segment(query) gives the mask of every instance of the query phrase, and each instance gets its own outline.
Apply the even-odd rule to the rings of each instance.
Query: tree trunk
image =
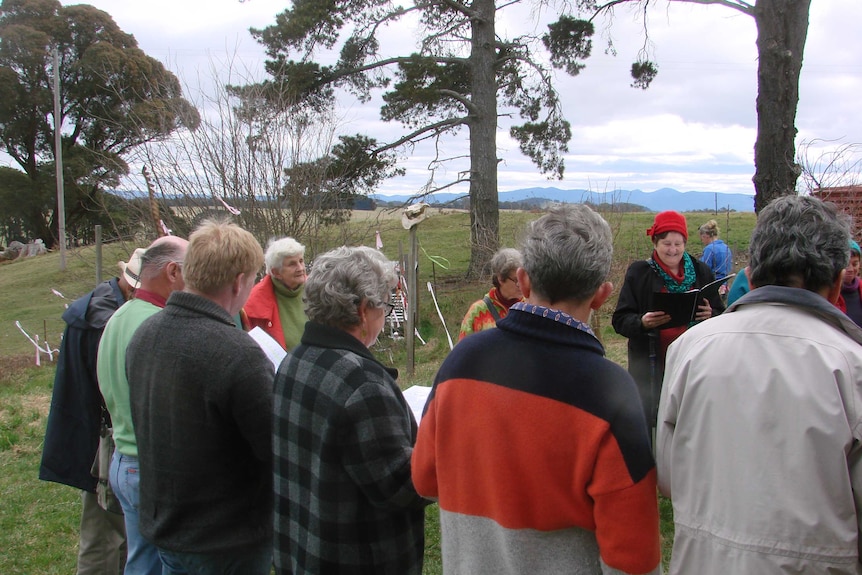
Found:
[[[758,52],[758,93],[756,106],[758,122],[757,139],[755,145],[755,174],[752,179],[755,187],[755,211],[758,212],[776,197],[794,194],[800,168],[795,162],[796,113],[799,97],[799,81],[809,21],[810,0],[757,0],[755,7],[755,19],[758,32],[757,44]]]
[[[471,227],[471,258],[466,277],[473,279],[480,277],[485,271],[488,261],[499,246],[499,206],[497,188],[497,162],[496,146],[497,106],[495,64],[496,60],[495,41],[495,0],[474,0],[472,7],[479,16],[473,20],[470,62],[473,111],[469,117],[471,170],[469,190]]]

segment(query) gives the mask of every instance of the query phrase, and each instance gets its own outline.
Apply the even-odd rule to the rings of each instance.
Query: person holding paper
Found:
[[[655,469],[637,390],[628,372],[604,356],[605,350],[589,325],[591,313],[605,302],[614,289],[608,280],[613,252],[611,228],[601,216],[584,204],[564,204],[530,224],[522,246],[523,266],[516,273],[526,301],[514,304],[497,328],[474,334],[457,344],[439,368],[420,426],[412,463],[414,483],[419,494],[439,499],[443,573],[501,575],[577,573],[660,574],[660,559]]]
[[[685,251],[688,235],[686,217],[675,211],[665,211],[656,215],[652,226],[647,231],[655,248],[650,259],[633,262],[627,270],[612,320],[615,331],[628,339],[628,370],[637,383],[648,424],[654,428],[664,368],[667,346],[688,328],[688,322],[671,328],[662,327],[671,322],[671,316],[665,312],[652,310],[653,292],[682,293],[705,286],[715,280],[714,274],[706,264],[696,259]],[[716,290],[711,299],[700,299],[694,317],[694,321],[702,321],[723,312],[724,306]]]
[[[273,426],[275,517],[274,560],[277,574],[372,573],[383,575],[421,575],[424,549],[424,507],[430,502],[417,495],[411,480],[410,461],[418,427],[396,381],[397,371],[384,366],[369,352],[394,307],[389,298],[397,279],[394,267],[379,251],[366,247],[341,247],[317,257],[305,288],[307,322],[300,344],[287,355],[276,374]]]
[[[263,261],[263,250],[252,234],[231,222],[207,219],[191,234],[183,268],[185,288],[170,295],[163,310],[144,321],[130,340],[126,353],[129,395],[140,464],[139,533],[157,548],[161,575],[269,575],[272,562],[272,500],[271,423],[273,367],[251,336],[236,328],[233,319],[247,299]]]

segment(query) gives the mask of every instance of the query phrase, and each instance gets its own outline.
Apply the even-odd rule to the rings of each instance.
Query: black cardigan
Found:
[[[654,379],[651,379],[650,359],[650,340],[654,342],[656,352],[658,355],[659,337],[659,330],[645,330],[640,319],[648,310],[651,293],[663,290],[664,280],[652,269],[647,260],[639,260],[632,263],[627,270],[612,321],[615,331],[628,339],[628,370],[637,383],[648,424],[654,427],[656,413],[664,371],[664,361],[658,356],[656,361]],[[707,265],[692,257],[695,267],[696,280],[693,287],[699,288],[714,280],[714,275]],[[709,302],[712,307],[714,316],[723,312],[725,307],[719,296],[715,295]]]

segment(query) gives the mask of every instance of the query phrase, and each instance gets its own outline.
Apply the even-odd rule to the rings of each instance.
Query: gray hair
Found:
[[[578,303],[591,297],[609,276],[612,261],[613,243],[610,225],[597,213],[584,204],[567,204],[556,208],[529,225],[522,249],[524,268],[530,279],[532,290],[551,303],[570,300]]]
[[[167,236],[159,239],[152,243],[146,250],[141,258],[141,279],[152,279],[158,276],[167,265],[173,262],[183,263],[187,249],[187,242],[171,236]]]
[[[397,278],[393,264],[380,252],[368,247],[349,247],[343,246],[316,257],[314,265],[306,283],[303,296],[306,314],[309,320],[333,327],[342,329],[360,324],[358,307],[363,301],[367,301],[371,307],[380,307],[389,300],[391,290],[396,286]]]
[[[518,268],[522,266],[523,260],[519,251],[512,248],[500,248],[492,257],[488,265],[492,278],[492,282],[494,286],[499,288],[502,281]]]
[[[286,237],[276,240],[271,240],[268,245],[264,255],[266,273],[269,274],[272,269],[280,269],[282,265],[284,258],[289,257],[304,256],[305,251],[305,247],[293,238]]]
[[[810,196],[782,196],[769,203],[759,214],[750,242],[750,281],[753,286],[773,285],[804,288],[810,291],[818,291],[832,286],[849,262],[850,250],[849,244],[850,234],[849,218],[839,212],[835,205]]]

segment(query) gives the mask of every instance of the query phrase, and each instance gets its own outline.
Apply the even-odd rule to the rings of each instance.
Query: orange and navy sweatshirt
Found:
[[[655,466],[636,386],[627,371],[604,357],[604,349],[588,326],[562,312],[518,302],[494,330],[480,332],[460,342],[441,365],[422,418],[412,458],[412,478],[418,494],[439,500],[444,573],[451,574],[659,573],[660,556]]]

